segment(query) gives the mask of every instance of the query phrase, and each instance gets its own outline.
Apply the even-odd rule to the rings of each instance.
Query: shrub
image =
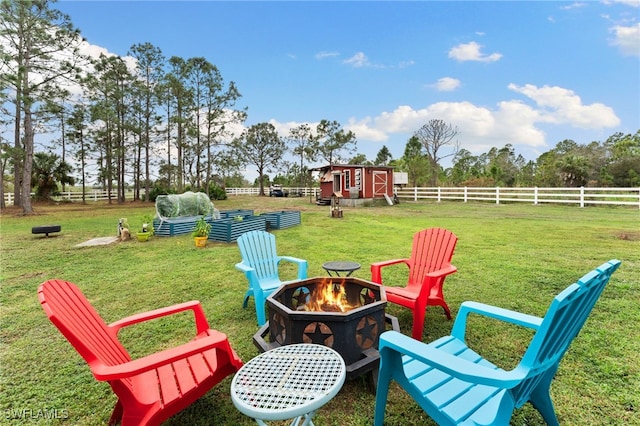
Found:
[[[216,184],[214,183],[210,183],[209,187],[208,194],[211,200],[223,200],[227,199],[227,196],[225,190]]]

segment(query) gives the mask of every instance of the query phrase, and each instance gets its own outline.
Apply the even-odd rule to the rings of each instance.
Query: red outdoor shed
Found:
[[[340,204],[344,206],[354,206],[362,204],[368,200],[385,199],[390,203],[394,196],[393,187],[393,167],[387,166],[333,164],[312,169],[314,171],[320,172],[320,194],[317,198],[317,204],[330,204],[332,196],[340,197]]]

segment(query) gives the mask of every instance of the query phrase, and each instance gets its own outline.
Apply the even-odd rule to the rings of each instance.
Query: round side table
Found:
[[[360,269],[361,265],[359,263],[348,261],[331,261],[323,264],[322,268],[326,270],[329,276],[333,276],[331,272],[335,273],[335,275],[339,277],[341,272],[345,272],[348,273],[344,276],[348,277],[356,270]]]
[[[231,398],[237,409],[244,414],[255,419],[259,425],[266,425],[265,421],[294,419],[293,424],[298,425],[300,420],[304,419],[302,425],[313,425],[312,419],[316,411],[334,397],[342,387],[346,376],[346,367],[342,356],[332,349],[325,346],[313,344],[293,344],[279,347],[263,353],[247,362],[235,375],[231,384]]]

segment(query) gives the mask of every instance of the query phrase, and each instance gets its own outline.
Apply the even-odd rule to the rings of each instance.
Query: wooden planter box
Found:
[[[235,210],[223,210],[219,211],[220,217],[220,219],[234,218],[235,217],[240,216],[244,217],[249,216],[253,216],[254,214],[254,210],[246,209],[239,209]]]
[[[264,213],[260,215],[266,219],[268,229],[281,229],[301,224],[301,211],[278,211],[274,212]]]
[[[212,226],[211,230],[209,234],[209,239],[216,241],[220,241],[229,243],[237,240],[239,236],[246,232],[257,230],[266,230],[266,221],[264,217],[258,216],[244,216],[242,221],[237,221],[233,219],[227,219],[207,220]]]
[[[187,234],[191,233],[195,226],[195,222],[202,216],[187,216],[183,217],[169,218],[161,221],[157,216],[153,221],[154,235],[163,236],[171,236]],[[212,220],[211,216],[207,217],[207,221]]]

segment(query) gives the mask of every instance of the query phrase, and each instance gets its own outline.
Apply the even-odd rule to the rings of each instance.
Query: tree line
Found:
[[[30,194],[35,187],[37,195],[45,198],[67,184],[81,184],[84,193],[87,182],[95,182],[109,193],[109,201],[124,202],[125,189],[131,184],[136,199],[150,200],[157,192],[205,191],[211,195],[225,186],[243,186],[247,183],[240,171],[250,164],[256,167],[261,195],[267,184],[275,182],[293,186],[312,186],[308,165],[314,162],[389,165],[408,173],[411,185],[562,186],[598,185],[640,186],[640,132],[633,135],[614,134],[603,143],[595,142],[585,146],[566,139],[534,161],[526,161],[508,144],[478,156],[459,148],[457,127],[438,119],[429,120],[408,140],[402,157],[393,159],[388,148],[384,145],[372,162],[356,150],[356,135],[335,121],[323,119],[315,126],[302,124],[292,128],[286,136],[280,136],[272,123],[260,123],[244,128],[249,109],[239,105],[242,96],[235,82],[225,82],[219,69],[204,57],[165,57],[160,48],[149,43],[132,44],[126,58],[102,54],[96,60],[81,54],[82,37],[69,17],[52,7],[53,0],[0,1],[0,199],[4,206],[4,191],[12,182],[15,204],[21,206],[25,215],[33,212]],[[36,142],[38,135],[59,135],[55,139]],[[442,159],[452,158],[452,168],[442,168]]]
[[[5,180],[13,185],[15,205],[21,205],[25,213],[32,213],[30,192],[35,188],[37,195],[45,197],[54,192],[58,184],[81,184],[84,194],[87,183],[93,181],[108,192],[109,200],[124,201],[125,187],[132,185],[136,199],[149,200],[153,189],[165,192],[181,192],[187,189],[209,191],[230,182],[244,184],[241,169],[249,164],[256,165],[262,189],[267,173],[284,166],[283,155],[289,149],[299,160],[297,177],[305,185],[306,162],[319,158],[337,162],[342,151],[354,151],[356,142],[354,133],[343,130],[337,121],[323,120],[313,130],[306,124],[291,130],[289,137],[281,138],[271,123],[258,123],[237,134],[247,117],[247,108],[238,106],[241,95],[234,81],[226,83],[217,67],[204,57],[184,58],[174,56],[166,59],[160,48],[149,43],[133,44],[126,54],[136,61],[133,67],[123,57],[101,54],[96,60],[82,55],[80,31],[73,26],[70,17],[52,8],[52,1],[2,1],[0,5],[0,123],[5,131],[0,132],[1,199],[4,204]],[[43,142],[44,151],[35,153],[36,134],[59,135],[58,139]],[[74,179],[70,163],[77,164],[78,179]],[[13,131],[13,141],[4,140],[9,128]]]
[[[437,186],[434,184],[450,186],[491,187],[497,186],[514,187],[578,187],[582,186],[601,187],[640,187],[640,129],[634,134],[614,133],[603,142],[597,141],[584,145],[569,139],[558,142],[555,147],[543,153],[535,160],[527,160],[521,155],[517,155],[512,144],[506,144],[501,148],[493,147],[488,152],[478,155],[474,155],[466,149],[455,149],[451,151],[451,167],[445,168],[433,162],[424,147],[425,141],[417,132],[407,142],[403,156],[396,161],[389,162],[400,170],[408,172],[410,186]]]
[[[226,83],[217,67],[202,57],[185,58],[177,57],[165,58],[160,48],[148,43],[133,44],[127,54],[135,60],[135,66],[129,66],[123,57],[102,54],[95,60],[80,53],[81,38],[79,30],[73,27],[69,17],[50,7],[50,1],[3,1],[0,5],[0,37],[2,116],[6,126],[13,125],[14,143],[2,140],[2,180],[6,169],[12,172],[16,204],[21,205],[26,214],[31,212],[30,191],[34,185],[42,194],[43,179],[34,179],[34,163],[41,173],[45,165],[50,165],[50,176],[55,177],[55,170],[70,170],[63,164],[76,163],[83,189],[92,178],[118,201],[123,201],[126,184],[131,181],[137,198],[149,199],[152,182],[152,167],[159,166],[162,180],[179,190],[189,186],[197,188],[207,187],[213,180],[215,164],[230,164],[222,149],[229,126],[245,121],[246,109],[236,107],[240,94],[234,82]],[[43,143],[49,152],[34,157],[35,133],[60,135],[58,139]],[[74,181],[66,176],[61,180]]]

